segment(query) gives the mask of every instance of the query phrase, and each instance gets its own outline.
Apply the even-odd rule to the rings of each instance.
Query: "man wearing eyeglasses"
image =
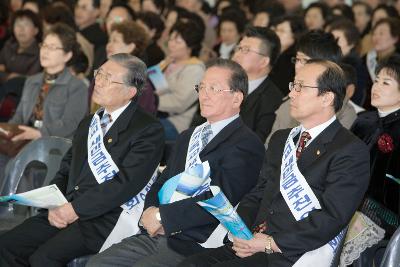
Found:
[[[64,266],[74,258],[96,253],[104,246],[104,242],[118,242],[123,236],[118,235],[119,231],[129,230],[125,237],[138,230],[137,224],[141,211],[137,212],[136,223],[132,210],[143,208],[144,197],[153,181],[153,174],[157,167],[161,157],[164,143],[163,127],[156,118],[146,113],[136,104],[146,81],[146,65],[139,59],[127,54],[115,54],[96,72],[93,100],[102,107],[94,114],[82,120],[76,131],[71,148],[65,156],[55,177],[50,184],[56,184],[69,202],[59,207],[41,212],[0,237],[0,266]]]
[[[253,238],[249,240],[233,238],[233,243],[189,257],[177,266],[181,267],[269,267],[310,266],[329,267],[339,244],[345,235],[343,230],[349,223],[363,197],[369,183],[369,158],[368,149],[363,142],[342,126],[335,115],[342,105],[345,93],[345,80],[343,71],[336,63],[322,60],[312,60],[297,72],[294,80],[290,85],[290,115],[299,122],[300,126],[290,129],[279,130],[272,137],[266,155],[257,186],[240,201],[237,211],[249,228],[253,230]]]
[[[296,57],[292,58],[292,62],[295,66],[295,72],[302,68],[306,63],[312,59],[323,59],[332,61],[337,63],[341,61],[342,54],[337,42],[332,34],[319,31],[312,31],[301,37],[298,43]],[[283,99],[284,101],[276,111],[276,119],[272,127],[272,129],[265,143],[268,145],[271,137],[274,132],[280,129],[291,128],[297,126],[298,122],[294,118],[289,115],[290,104],[288,96]],[[349,102],[349,100],[354,91],[351,86],[346,88],[346,97],[343,104],[342,109],[337,112],[337,117],[341,124],[349,130],[356,117],[356,112]]]
[[[218,225],[218,221],[209,213],[199,206],[196,202],[210,197],[209,192],[205,192],[195,197],[185,199],[168,204],[159,204],[158,193],[164,184],[171,178],[185,170],[189,171],[194,164],[209,161],[211,184],[219,186],[233,205],[237,204],[240,200],[256,183],[264,155],[264,148],[258,137],[244,124],[239,115],[241,103],[245,99],[247,92],[247,76],[240,65],[230,60],[218,59],[206,65],[207,69],[201,82],[196,88],[199,94],[201,114],[207,121],[199,126],[185,131],[178,137],[175,149],[171,156],[166,168],[147,194],[145,204],[145,210],[142,215],[141,222],[145,230],[143,234],[137,235],[126,239],[92,258],[86,266],[92,267],[109,266],[153,266],[175,267],[188,255],[203,251],[216,240],[212,234]],[[218,239],[222,243],[223,235]]]
[[[259,136],[261,141],[265,142],[266,138],[270,132],[275,118],[275,112],[279,107],[282,102],[283,96],[281,92],[268,76],[271,70],[276,62],[280,52],[280,42],[278,36],[272,31],[263,27],[249,27],[246,31],[243,38],[238,45],[232,58],[235,62],[239,63],[245,70],[249,79],[249,89],[248,96],[242,105],[240,114],[245,124],[255,132]]]

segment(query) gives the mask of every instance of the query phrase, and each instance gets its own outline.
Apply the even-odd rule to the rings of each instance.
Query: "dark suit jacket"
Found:
[[[304,253],[318,248],[332,240],[349,222],[361,201],[367,188],[369,180],[369,152],[365,144],[342,126],[339,122],[335,121],[316,137],[303,152],[298,161],[299,168],[321,204],[322,209],[311,211],[306,219],[296,221],[280,192],[279,188],[281,160],[285,142],[291,129],[279,130],[272,136],[257,186],[242,200],[238,208],[238,212],[249,226],[258,225],[265,220],[267,224],[266,233],[272,236],[283,253],[284,260],[294,262]]]
[[[273,82],[267,77],[247,98],[242,105],[240,114],[242,117],[245,124],[257,134],[263,143],[265,143],[266,138],[269,134],[272,128],[276,116],[275,112],[279,107],[282,103],[283,95]]]
[[[137,106],[136,101],[132,101],[130,105],[125,109],[105,135],[104,142],[107,149],[120,171],[114,178],[99,185],[91,171],[87,162],[87,135],[92,116],[86,117],[80,124],[75,134],[71,148],[62,161],[59,171],[52,182],[56,184],[65,195],[67,199],[72,205],[79,218],[77,222],[80,226],[86,242],[89,247],[95,250],[100,248],[102,244],[113,228],[122,210],[120,206],[141,191],[150,179],[160,160],[163,148],[164,140],[163,128],[157,119],[146,113]]]
[[[262,144],[254,133],[243,124],[242,120],[239,118],[229,124],[217,134],[201,152],[200,157],[203,162],[208,160],[210,165],[212,185],[218,185],[233,205],[235,206],[240,200],[256,183],[262,163],[265,151]],[[164,205],[159,205],[157,194],[165,182],[170,178],[184,171],[187,151],[190,138],[194,128],[185,131],[179,136],[174,150],[168,162],[167,167],[146,196],[145,205],[145,209],[151,206],[159,207],[163,226],[170,246],[178,252],[184,254],[190,254],[199,250],[200,246],[196,242],[202,243],[206,241],[209,236],[218,224],[218,220],[198,205],[195,202],[210,197],[203,194],[195,198],[191,198]]]

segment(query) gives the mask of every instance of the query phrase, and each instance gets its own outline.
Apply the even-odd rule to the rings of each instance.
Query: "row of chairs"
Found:
[[[58,137],[43,137],[28,144],[18,153],[16,157],[10,160],[7,165],[5,171],[5,178],[0,188],[0,196],[15,194],[19,184],[24,174],[26,167],[32,162],[37,161],[43,163],[47,169],[45,178],[42,186],[48,185],[58,170],[62,159],[65,154],[71,146],[71,140]],[[400,267],[400,227],[392,237],[387,245],[380,267]],[[9,225],[8,229],[22,222],[26,216],[15,216],[13,204],[0,204],[0,220],[4,221],[9,219]],[[66,266],[71,267],[84,267],[89,257],[85,256],[73,260]],[[342,242],[333,260],[331,267],[338,267],[340,260],[340,254],[344,244]],[[370,267],[369,263],[359,259],[352,265],[355,267]],[[29,216],[35,215],[35,211],[30,211]],[[369,257],[363,257],[369,261]]]

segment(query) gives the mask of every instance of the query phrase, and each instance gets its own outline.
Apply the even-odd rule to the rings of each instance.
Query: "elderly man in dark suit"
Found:
[[[218,59],[208,64],[203,80],[197,87],[202,115],[208,120],[201,125],[183,132],[178,138],[175,149],[162,175],[152,187],[145,199],[145,210],[142,215],[141,221],[147,233],[134,236],[126,239],[91,259],[87,266],[167,266],[174,267],[188,255],[204,250],[204,244],[218,225],[218,221],[210,214],[195,202],[211,197],[206,192],[195,197],[161,205],[158,198],[158,192],[167,180],[185,170],[190,170],[192,159],[201,162],[209,161],[211,184],[219,186],[233,205],[237,204],[240,200],[256,183],[264,155],[264,149],[258,137],[249,129],[244,124],[239,116],[240,106],[247,93],[247,75],[238,63],[224,59]],[[192,150],[197,138],[201,138],[202,149]],[[197,137],[197,132],[201,132],[201,137]]]
[[[68,202],[60,207],[46,211],[28,219],[20,225],[0,237],[0,266],[65,266],[70,260],[83,255],[97,253],[123,213],[127,210],[127,202],[138,194],[143,193],[159,162],[162,152],[164,142],[162,126],[155,118],[141,110],[137,103],[137,99],[146,81],[146,65],[138,58],[125,54],[118,54],[111,57],[96,73],[93,100],[104,108],[82,120],[75,134],[71,148],[62,161],[60,168],[53,181],[64,194]]]
[[[248,96],[242,105],[240,114],[245,124],[255,132],[264,143],[271,130],[276,116],[275,112],[281,104],[284,96],[279,89],[271,80],[268,75],[276,62],[280,52],[280,42],[278,37],[273,31],[263,27],[249,27],[246,31],[243,38],[238,45],[232,58],[236,62],[240,64],[245,70],[248,76],[249,82]]]
[[[189,266],[226,266],[255,267],[260,266],[287,267],[291,266],[306,253],[322,247],[337,236],[346,227],[361,201],[368,185],[369,177],[369,156],[367,147],[357,138],[340,124],[334,115],[341,107],[345,93],[344,73],[337,64],[329,61],[312,60],[297,72],[294,82],[290,84],[290,113],[301,125],[295,128],[276,131],[271,140],[257,186],[241,200],[238,211],[245,223],[254,230],[254,238],[247,240],[234,238],[231,244],[190,257],[181,263],[178,267]],[[311,257],[311,263],[320,266],[327,266],[322,262]]]

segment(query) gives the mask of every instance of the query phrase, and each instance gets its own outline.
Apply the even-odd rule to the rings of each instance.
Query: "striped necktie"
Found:
[[[103,133],[103,135],[105,135],[107,130],[107,127],[112,121],[111,115],[107,113],[105,113],[104,115],[103,113],[102,119],[101,117],[100,123]]]

